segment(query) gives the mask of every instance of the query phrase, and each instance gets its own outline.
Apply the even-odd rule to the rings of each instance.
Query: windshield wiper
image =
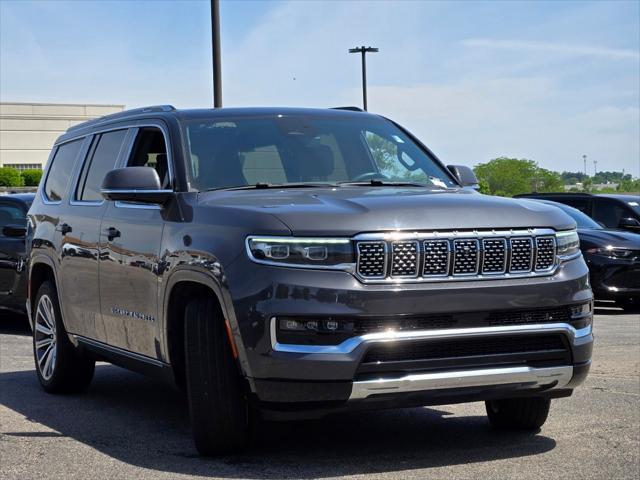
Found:
[[[419,187],[430,187],[430,185],[414,182],[401,182],[385,181],[378,179],[373,179],[366,181],[352,181],[338,182],[338,186],[391,186],[398,187],[396,186]]]
[[[294,183],[288,183],[284,184],[278,183],[258,182],[254,184],[208,189],[201,191],[226,190],[238,190],[261,189],[273,189],[296,188],[321,188],[334,187],[335,185],[331,183],[310,183],[306,182]]]

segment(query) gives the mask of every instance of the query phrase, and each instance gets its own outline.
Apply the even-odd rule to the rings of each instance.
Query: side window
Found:
[[[561,197],[559,198],[550,198],[550,200],[557,201],[563,203],[579,210],[588,215],[590,213],[588,210],[589,203],[589,199],[585,198],[573,198]]]
[[[140,129],[136,138],[130,159],[126,166],[144,166],[153,168],[157,171],[160,181],[162,189],[171,189],[167,152],[167,148],[163,133],[159,128],[153,127],[146,127]]]
[[[94,138],[92,146],[78,183],[76,194],[76,199],[82,201],[101,201],[103,198],[100,193],[100,188],[107,172],[113,169],[124,140],[127,130],[117,130],[101,134],[96,138]]]
[[[44,186],[44,194],[49,201],[57,202],[61,201],[69,183],[70,179],[70,175],[84,139],[79,139],[59,146],[53,158]]]
[[[18,206],[11,203],[6,203],[0,202],[0,236],[2,236],[2,227],[9,225],[19,225],[23,226],[26,225],[26,215],[24,211]]]
[[[594,201],[592,218],[609,228],[618,228],[620,221],[625,215],[625,208],[613,201],[606,199],[596,198]]]

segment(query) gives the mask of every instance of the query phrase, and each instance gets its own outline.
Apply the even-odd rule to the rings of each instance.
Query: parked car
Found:
[[[25,306],[27,299],[27,276],[25,272],[26,248],[25,236],[26,232],[26,218],[27,212],[34,198],[34,194],[14,194],[0,196],[0,312],[9,312],[23,314],[27,313]]]
[[[224,109],[180,110],[165,106],[127,111],[74,126],[56,141],[41,186],[30,212],[30,305],[37,377],[45,390],[54,393],[82,390],[91,383],[96,358],[169,380],[186,389],[196,447],[204,455],[242,450],[250,439],[255,419],[315,417],[347,409],[419,406],[485,400],[490,423],[499,428],[538,429],[546,420],[552,398],[567,397],[588,375],[592,349],[592,294],[573,219],[555,207],[483,195],[463,187],[477,182],[467,167],[446,168],[429,149],[396,123],[377,115],[345,109]]]
[[[640,307],[640,235],[620,230],[606,229],[582,212],[565,204],[544,200],[531,200],[555,206],[561,209],[576,221],[581,250],[590,270],[591,287],[597,300],[614,300],[626,310],[637,311]]]
[[[621,229],[640,234],[640,195],[628,194],[599,194],[577,193],[533,193],[529,194],[516,195],[515,198],[531,198],[544,199],[568,205],[581,211],[608,229]]]

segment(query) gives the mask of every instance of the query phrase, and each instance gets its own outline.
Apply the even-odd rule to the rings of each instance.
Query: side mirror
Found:
[[[455,176],[459,183],[464,187],[470,187],[477,190],[480,188],[478,180],[472,169],[467,166],[461,165],[448,165],[447,167],[451,173]]]
[[[640,230],[640,221],[634,218],[626,217],[628,218],[621,218],[619,222],[618,227],[622,229],[635,230]]]
[[[108,200],[133,202],[153,204],[165,204],[171,197],[174,191],[162,189],[158,175],[155,169],[148,167],[128,167],[111,170],[107,173],[102,184],[101,191],[102,196]]]
[[[18,238],[22,238],[26,236],[27,230],[26,226],[14,225],[7,225],[3,227],[2,232],[3,236],[7,237]]]

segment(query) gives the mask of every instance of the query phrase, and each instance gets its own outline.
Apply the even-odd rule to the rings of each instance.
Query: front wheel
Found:
[[[190,301],[185,310],[185,357],[187,393],[192,427],[196,448],[201,455],[205,456],[235,453],[246,449],[250,442],[252,429],[250,423],[251,418],[248,397],[230,343],[225,326],[225,321],[213,298],[206,296]]]
[[[50,393],[73,393],[85,390],[92,380],[94,373],[95,361],[85,356],[73,346],[68,337],[63,323],[56,290],[54,284],[46,280],[40,287],[36,296],[34,312],[33,348],[37,375],[40,383],[45,390]]]
[[[486,409],[489,421],[493,427],[501,429],[524,430],[537,430],[544,424],[548,416],[551,401],[547,398],[535,397],[521,398],[486,401]]]

